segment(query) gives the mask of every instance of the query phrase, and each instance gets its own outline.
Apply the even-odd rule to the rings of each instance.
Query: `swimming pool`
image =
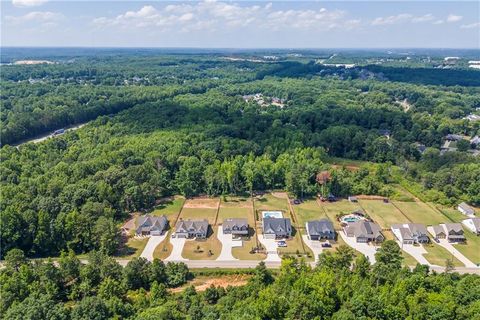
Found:
[[[282,211],[262,211],[262,217],[265,218],[283,218],[283,215]]]

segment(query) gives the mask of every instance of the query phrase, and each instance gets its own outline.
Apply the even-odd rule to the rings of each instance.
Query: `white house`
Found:
[[[462,224],[468,229],[475,234],[480,236],[480,218],[470,218],[462,221]]]
[[[467,203],[463,202],[459,204],[457,208],[462,214],[469,216],[474,216],[475,214],[475,210],[470,206]]]

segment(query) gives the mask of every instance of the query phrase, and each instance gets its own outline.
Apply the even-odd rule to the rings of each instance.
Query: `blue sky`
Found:
[[[59,1],[37,0],[1,0],[1,46],[60,46],[143,47],[266,48],[393,48],[397,47],[480,48],[480,5],[478,1],[298,1],[172,1]]]

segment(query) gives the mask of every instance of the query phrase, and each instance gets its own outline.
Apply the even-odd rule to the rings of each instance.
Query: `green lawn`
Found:
[[[236,258],[242,260],[263,260],[267,257],[266,256],[265,254],[254,253],[250,253],[257,245],[255,232],[252,227],[250,230],[249,238],[247,240],[243,240],[243,246],[241,247],[236,247],[232,248],[232,255]]]
[[[480,262],[480,236],[476,236],[466,228],[464,226],[465,233],[464,233],[467,240],[465,244],[456,244],[453,246],[472,262],[478,265]]]
[[[409,223],[408,219],[391,203],[385,203],[380,200],[359,200],[359,204],[363,207],[368,215],[377,223],[383,228],[390,228],[391,225],[397,223]]]
[[[251,198],[247,197],[237,197],[227,196],[221,198],[220,206],[223,207],[230,207],[234,208],[239,207],[246,208],[250,208],[252,207],[252,203]]]
[[[140,256],[148,241],[148,238],[145,238],[137,239],[133,237],[130,237],[127,242],[123,245],[115,255],[115,257],[117,257],[127,259],[131,259]]]
[[[316,220],[323,218],[328,218],[322,208],[320,207],[315,199],[305,200],[301,204],[292,206],[295,212],[298,219],[298,224],[301,229],[301,233],[305,234],[305,224],[307,221]]]
[[[466,219],[467,217],[454,208],[431,204],[437,207],[443,214],[451,220],[457,222],[461,222],[461,221]],[[445,218],[445,222],[451,222],[446,218]]]
[[[216,211],[218,211],[216,209],[206,208],[186,208],[184,207],[181,212],[180,217],[184,220],[190,219],[194,220],[198,220],[207,219],[211,225],[215,222]]]
[[[334,223],[334,227],[338,229],[340,225],[336,217],[337,214],[346,213],[352,213],[352,212],[357,210],[361,210],[361,208],[358,204],[349,202],[348,200],[339,200],[341,201],[331,202],[322,202],[321,204],[322,206],[325,210],[328,218]]]
[[[279,254],[282,255],[287,254],[292,256],[296,256],[297,250],[300,254],[309,254],[310,257],[308,258],[304,255],[302,256],[304,257],[306,261],[312,261],[314,260],[313,253],[307,245],[302,246],[301,232],[295,232],[294,236],[290,239],[286,240],[287,246],[288,247],[279,247],[278,250]]]
[[[280,198],[273,195],[269,193],[263,195],[256,198],[255,201],[255,206],[256,210],[262,211],[263,210],[280,210],[285,212],[288,211],[288,206],[287,199],[285,198]]]
[[[447,250],[439,245],[434,243],[429,243],[431,244],[423,245],[423,246],[428,253],[423,256],[430,262],[430,263],[441,266],[445,266],[446,264],[445,263],[447,259],[453,259],[453,262],[454,266],[459,267],[464,267],[466,266],[457,259],[458,258],[453,257],[451,253]]]
[[[193,260],[214,260],[218,257],[221,252],[222,246],[216,235],[218,229],[214,227],[211,231],[212,231],[207,238],[208,239],[188,240],[186,241],[182,252],[182,257],[186,259]]]
[[[158,205],[157,205],[155,209],[152,213],[152,215],[158,216],[165,215],[169,221],[171,226],[174,223],[186,199],[180,196],[176,196],[171,199],[168,199],[163,201]]]
[[[433,225],[441,223],[449,222],[447,218],[443,215],[430,207],[426,204],[422,202],[406,202],[392,201],[412,222],[421,223],[425,225]]]
[[[247,219],[250,226],[254,226],[254,217],[253,212],[251,208],[247,208],[237,207],[238,208],[230,207],[220,207],[218,217],[217,224],[222,224],[225,219],[230,218],[245,218]]]

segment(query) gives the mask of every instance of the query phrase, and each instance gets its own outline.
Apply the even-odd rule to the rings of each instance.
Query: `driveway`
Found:
[[[376,261],[375,257],[376,249],[380,247],[372,245],[371,245],[367,243],[357,243],[354,237],[347,237],[345,234],[343,230],[337,233],[339,233],[339,234],[346,243],[351,247],[355,249],[366,256],[373,265]]]
[[[430,264],[426,258],[423,255],[428,253],[422,245],[415,246],[411,244],[403,244],[397,239],[396,241],[402,250],[409,254],[418,262],[423,265],[425,265],[437,267],[442,267],[440,266]]]
[[[153,259],[153,254],[155,249],[166,237],[166,232],[164,235],[156,236],[150,236],[150,237],[145,247],[140,256],[141,257],[145,258],[150,261],[154,260]]]
[[[169,257],[166,258],[165,261],[186,261],[188,260],[182,257],[182,253],[185,243],[188,240],[185,238],[175,238],[171,237],[170,240],[171,245],[172,243],[172,251]]]
[[[322,253],[323,249],[323,248],[320,241],[314,241],[309,239],[307,235],[302,235],[303,240],[306,245],[313,251],[315,262],[319,261],[318,260],[318,256]]]
[[[217,237],[222,244],[222,248],[221,252],[219,256],[216,260],[222,261],[226,261],[239,260],[235,258],[234,258],[232,254],[232,248],[235,247],[241,247],[243,242],[240,240],[233,240],[231,234],[223,234],[223,227],[219,225],[217,232]]]
[[[473,263],[461,253],[450,243],[449,243],[447,239],[438,239],[440,243],[436,243],[443,247],[447,250],[456,258],[462,262],[466,267],[471,268],[478,268],[478,266],[477,266]],[[428,232],[432,234],[433,235],[434,234],[433,229],[432,227],[427,227]]]
[[[266,249],[267,254],[267,258],[263,261],[274,261],[278,262],[282,260],[281,259],[277,251],[277,244],[275,240],[273,239],[265,239],[263,235],[259,235],[258,238],[259,240]]]

